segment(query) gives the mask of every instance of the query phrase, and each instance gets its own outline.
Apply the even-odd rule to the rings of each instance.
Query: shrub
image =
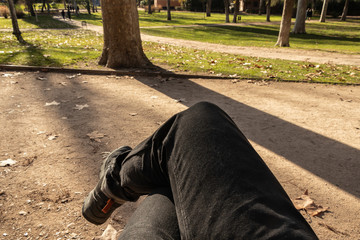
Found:
[[[26,15],[25,14],[23,10],[20,6],[17,6],[15,7],[16,13],[17,18],[22,18]]]
[[[7,19],[8,18],[10,14],[9,10],[7,6],[0,6],[0,16],[2,16]]]

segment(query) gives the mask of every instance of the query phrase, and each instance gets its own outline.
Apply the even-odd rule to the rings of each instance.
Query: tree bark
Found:
[[[228,23],[230,22],[229,17],[229,7],[230,3],[229,0],[224,0],[225,14],[226,17],[225,22]]]
[[[320,20],[318,21],[322,22],[325,22],[327,12],[328,4],[329,1],[327,0],[323,0],[323,5],[321,13]]]
[[[103,51],[99,63],[110,68],[131,67],[144,67],[151,64],[150,62],[144,54],[141,42],[138,15],[136,1],[132,0],[122,0],[121,5],[117,1],[109,0],[102,0],[101,2],[104,36],[104,42]]]
[[[152,4],[152,0],[148,0],[148,14],[152,14],[152,11],[151,6]]]
[[[235,0],[234,11],[233,19],[233,23],[236,23],[237,21],[237,17],[239,13],[240,0]]]
[[[304,34],[306,33],[305,26],[306,14],[307,0],[298,0],[298,4],[297,8],[296,19],[295,24],[293,29],[293,33],[298,34]]]
[[[262,12],[263,0],[260,0],[259,2],[259,6],[258,15],[262,15]]]
[[[348,9],[349,4],[349,0],[346,0],[345,3],[343,10],[343,12],[340,20],[342,21],[346,21]]]
[[[26,43],[22,37],[21,34],[18,24],[17,19],[16,12],[13,0],[8,0],[9,7],[11,19],[12,19],[13,33],[19,42],[23,44]]]
[[[276,46],[285,47],[289,47],[289,41],[291,24],[291,20],[294,2],[294,0],[285,0],[283,9],[282,18],[281,22],[280,29],[277,42],[275,45]]]
[[[170,21],[171,19],[171,13],[170,6],[171,8],[170,4],[170,0],[167,0],[167,20]]]
[[[207,0],[206,5],[206,15],[207,17],[211,17],[211,6],[212,0]]]
[[[270,22],[271,7],[271,0],[267,0],[266,11],[266,21],[269,22]]]
[[[31,16],[35,16],[35,12],[33,6],[33,1],[31,0],[26,0],[26,5],[28,9],[28,13],[29,11]]]

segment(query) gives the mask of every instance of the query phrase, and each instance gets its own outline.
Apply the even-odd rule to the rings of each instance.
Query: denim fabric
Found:
[[[286,239],[317,239],[316,235],[301,215],[294,207],[291,201],[277,180],[229,116],[217,106],[206,102],[201,102],[172,117],[151,136],[132,150],[124,161],[120,172],[121,186],[131,194],[147,194],[161,187],[170,188],[172,193],[181,239]],[[149,235],[146,239],[157,239],[156,235]],[[142,233],[139,229],[139,240]]]

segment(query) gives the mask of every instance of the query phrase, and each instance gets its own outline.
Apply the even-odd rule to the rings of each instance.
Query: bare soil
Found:
[[[302,195],[306,188],[316,204],[330,208],[320,217],[313,217],[301,211],[321,239],[360,239],[360,185],[360,87],[310,84],[197,79],[98,76],[32,72],[0,72],[0,161],[11,159],[17,161],[13,166],[0,167],[0,239],[91,239],[100,235],[109,224],[120,231],[138,203],[128,203],[122,206],[107,223],[97,226],[88,223],[81,215],[82,200],[96,184],[103,155],[121,145],[134,146],[150,134],[172,115],[200,101],[210,101],[222,107],[236,122],[277,177],[292,199]],[[96,131],[106,135],[93,141],[87,134]]]

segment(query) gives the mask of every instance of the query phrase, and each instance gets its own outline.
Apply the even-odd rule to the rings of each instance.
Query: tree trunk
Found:
[[[212,0],[207,0],[206,5],[206,15],[207,17],[211,17],[211,6]]]
[[[41,13],[42,12],[44,12],[44,8],[46,8],[45,4],[45,0],[43,0],[42,3]]]
[[[306,14],[307,0],[298,0],[297,11],[296,15],[296,19],[295,24],[293,29],[293,33],[298,34],[304,34],[306,33],[305,26]]]
[[[239,13],[240,0],[235,0],[234,11],[233,19],[233,23],[236,23],[237,21],[237,17]]]
[[[104,36],[104,42],[103,51],[100,59],[99,64],[110,68],[131,67],[142,67],[150,65],[150,63],[143,51],[140,35],[138,16],[136,1],[132,0],[122,0],[121,5],[117,1],[109,0],[102,0],[101,2]]]
[[[343,10],[343,12],[340,20],[342,21],[346,21],[347,13],[348,12],[349,0],[346,0],[345,3]]]
[[[170,0],[167,0],[167,20],[170,21],[171,19],[171,13],[170,6],[171,8],[170,4]]]
[[[258,15],[262,15],[262,12],[263,0],[260,0],[259,2],[259,6]]]
[[[26,5],[28,9],[28,11],[30,14],[30,15],[34,17],[35,16],[35,12],[33,6],[33,1],[31,0],[26,0]]]
[[[229,4],[230,6],[229,0],[224,0],[224,4],[225,10],[226,19],[225,22],[227,23],[231,22],[229,20]]]
[[[152,0],[148,0],[148,14],[152,14],[152,11],[151,6],[152,4]]]
[[[270,18],[271,8],[271,0],[267,0],[266,11],[266,21],[269,22],[270,22]]]
[[[291,24],[291,20],[294,2],[294,0],[285,0],[283,10],[281,23],[277,43],[274,45],[278,46],[283,47],[289,47],[289,41]]]
[[[19,42],[23,44],[26,43],[22,37],[21,34],[18,24],[17,19],[16,12],[13,0],[8,0],[9,7],[11,19],[12,19],[13,33],[16,37]]]
[[[328,4],[329,0],[323,0],[323,4],[320,20],[318,21],[322,22],[325,22],[327,12]]]
[[[66,4],[66,0],[63,1],[64,7],[64,11],[67,7]]]

